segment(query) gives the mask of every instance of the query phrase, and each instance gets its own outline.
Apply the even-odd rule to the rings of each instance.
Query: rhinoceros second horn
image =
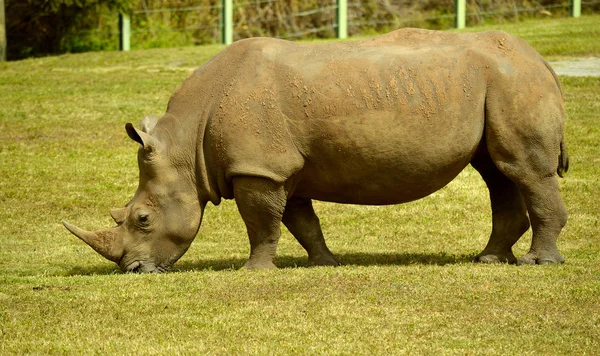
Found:
[[[114,221],[118,224],[122,224],[126,217],[126,209],[124,208],[115,208],[117,209],[112,209],[110,212],[110,214]]]

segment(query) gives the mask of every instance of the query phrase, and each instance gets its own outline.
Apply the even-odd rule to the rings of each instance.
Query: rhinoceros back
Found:
[[[379,204],[399,203],[420,198],[446,185],[469,163],[484,134],[486,91],[492,69],[512,70],[512,64],[502,56],[503,33],[458,35],[419,30],[395,31],[368,41],[317,45],[298,44],[274,39],[252,39],[240,41],[229,47],[195,73],[194,79],[205,84],[206,100],[211,109],[207,119],[207,135],[211,143],[205,143],[215,165],[227,180],[238,175],[262,176],[278,182],[294,179],[299,193],[317,199],[350,203]]]

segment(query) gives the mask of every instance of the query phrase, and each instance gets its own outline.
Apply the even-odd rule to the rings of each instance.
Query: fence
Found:
[[[33,53],[56,53],[93,51],[137,48],[174,47],[215,43],[228,43],[243,38],[261,36],[284,38],[322,38],[373,35],[403,27],[418,27],[432,29],[444,29],[508,21],[513,22],[525,18],[554,16],[561,17],[600,12],[600,0],[251,0],[135,0],[133,10],[119,16],[104,2],[98,2],[94,11],[88,11],[84,17],[75,13],[74,21],[57,36],[36,29],[38,20],[25,18],[15,21],[19,16],[13,16],[8,41],[14,40],[9,56],[15,59],[28,57]],[[0,6],[0,61],[6,45],[3,35],[2,6]],[[13,11],[22,10],[28,2],[11,1]],[[45,22],[47,29],[52,29],[51,19]]]
[[[218,27],[220,34],[219,43],[230,44],[234,39],[234,20],[233,10],[248,5],[257,5],[274,2],[274,0],[257,0],[249,2],[234,4],[232,0],[220,0],[217,4],[205,6],[191,6],[172,9],[145,9],[134,11],[133,16],[138,15],[169,11],[211,11],[216,10],[220,13]],[[335,10],[335,22],[327,26],[314,28],[310,30],[289,35],[275,37],[297,37],[311,33],[334,29],[337,38],[347,38],[349,25],[362,25],[361,21],[348,23],[348,7],[355,7],[361,3],[349,3],[345,0],[335,0],[335,3],[330,3],[315,9],[300,12],[290,15],[295,18]],[[433,20],[454,19],[454,28],[464,28],[466,24],[467,12],[466,0],[454,0],[454,12],[432,18]],[[119,49],[126,51],[130,50],[131,26],[130,14],[119,14]],[[568,0],[569,15],[578,18],[581,14],[582,0]],[[545,9],[566,6],[563,4],[541,7]],[[386,20],[391,24],[398,21]]]

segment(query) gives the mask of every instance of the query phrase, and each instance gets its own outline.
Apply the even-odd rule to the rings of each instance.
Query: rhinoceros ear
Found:
[[[159,146],[159,141],[155,138],[148,134],[143,131],[137,129],[130,123],[126,123],[126,130],[129,137],[133,140],[139,143],[146,151],[151,152],[156,151]]]
[[[155,115],[150,115],[145,117],[145,118],[141,120],[140,125],[141,130],[146,133],[150,133],[153,128],[154,128],[158,121]]]

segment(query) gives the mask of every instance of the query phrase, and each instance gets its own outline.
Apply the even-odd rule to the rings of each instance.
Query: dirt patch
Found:
[[[600,58],[585,58],[578,60],[549,62],[555,71],[558,75],[571,76],[587,76],[600,77]]]

